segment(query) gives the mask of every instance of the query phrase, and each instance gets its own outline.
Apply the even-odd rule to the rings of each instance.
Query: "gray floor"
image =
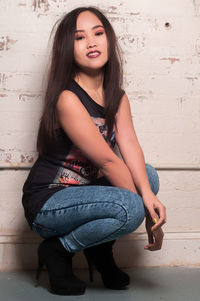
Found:
[[[76,275],[87,283],[87,287],[85,295],[81,296],[59,296],[49,293],[48,288],[48,274],[44,271],[42,272],[39,287],[34,287],[35,279],[34,281],[35,272],[0,272],[0,301],[24,301],[22,300],[31,301],[46,301],[44,300],[53,301],[59,300],[102,301],[105,297],[105,301],[156,301],[160,300],[179,301],[200,301],[200,268],[167,267],[167,268],[156,268],[128,269],[127,271],[131,277],[131,286],[126,290],[120,291],[105,289],[102,284],[99,274],[95,271],[95,282],[91,285],[88,280],[88,274],[87,270],[81,270],[75,271]]]

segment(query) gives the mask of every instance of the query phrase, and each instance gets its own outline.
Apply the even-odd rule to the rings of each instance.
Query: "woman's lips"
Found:
[[[91,58],[95,58],[99,56],[100,56],[101,52],[97,51],[92,51],[88,53],[87,56],[87,57]]]

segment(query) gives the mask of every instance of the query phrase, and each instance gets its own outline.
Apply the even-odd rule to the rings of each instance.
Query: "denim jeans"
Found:
[[[65,248],[70,252],[76,252],[88,247],[96,245],[119,238],[132,232],[138,228],[143,221],[145,215],[145,211],[142,198],[137,194],[125,189],[113,186],[105,177],[101,177],[88,185],[71,187],[60,190],[50,197],[43,206],[37,215],[31,228],[42,237],[47,238],[54,236],[58,237]],[[146,168],[149,181],[153,193],[157,194],[159,187],[159,179],[156,170],[150,165],[146,164]]]

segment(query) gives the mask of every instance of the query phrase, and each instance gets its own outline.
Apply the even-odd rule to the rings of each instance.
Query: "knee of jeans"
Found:
[[[156,195],[158,193],[160,184],[159,181],[159,177],[157,172],[154,167],[153,168],[150,164],[146,164],[146,169],[148,177],[148,178],[152,192]]]
[[[126,207],[127,213],[127,217],[125,227],[126,228],[125,230],[126,234],[132,233],[134,231],[140,226],[143,221],[145,217],[145,211],[143,202],[141,197],[140,196],[135,194],[133,197],[134,198],[130,200],[129,205],[130,206]]]

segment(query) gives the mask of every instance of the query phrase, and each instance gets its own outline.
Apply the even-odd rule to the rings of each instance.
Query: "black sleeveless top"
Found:
[[[56,192],[67,187],[73,186],[88,185],[98,177],[99,171],[96,166],[84,156],[80,149],[76,147],[66,134],[62,128],[57,128],[57,143],[47,150],[44,155],[38,157],[31,169],[23,187],[23,193],[22,202],[24,209],[26,218],[31,228],[31,226],[37,214],[48,198],[49,198]],[[78,83],[73,80],[67,85],[66,90],[70,90],[77,95],[81,102],[85,107],[105,140],[105,138],[107,131],[105,124],[104,107],[96,103]],[[110,140],[106,142],[113,148],[115,144],[115,132],[113,131]]]

